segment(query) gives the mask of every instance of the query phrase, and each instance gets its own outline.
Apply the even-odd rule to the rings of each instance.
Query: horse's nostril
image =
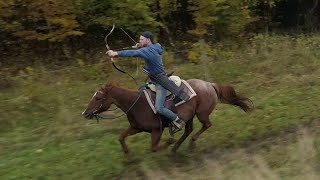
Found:
[[[82,114],[85,118],[90,119],[95,115],[92,113],[87,112],[83,112]]]
[[[81,114],[85,117],[88,117],[89,115],[89,113],[85,112],[84,112]]]

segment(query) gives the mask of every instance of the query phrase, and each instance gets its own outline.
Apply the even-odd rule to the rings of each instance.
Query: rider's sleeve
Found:
[[[139,57],[144,58],[144,54],[140,49],[138,50],[128,50],[118,51],[118,56],[123,57]]]

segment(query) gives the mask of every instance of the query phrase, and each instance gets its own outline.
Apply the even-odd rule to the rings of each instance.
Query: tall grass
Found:
[[[277,137],[267,148],[270,149],[266,152],[265,148],[260,148],[255,151],[251,152],[246,149],[234,149],[231,151],[226,151],[220,157],[204,156],[200,156],[202,159],[200,164],[199,161],[191,162],[182,167],[176,166],[173,165],[169,171],[153,170],[145,169],[145,176],[149,179],[256,179],[263,180],[298,179],[314,180],[319,178],[320,176],[317,166],[315,138],[316,137],[307,130],[303,128],[298,130],[299,134],[291,134],[296,142],[283,144],[282,139]],[[186,169],[186,165],[189,169]]]
[[[314,133],[317,129],[313,123],[319,121],[320,117],[318,108],[320,83],[320,35],[291,37],[285,36],[268,36],[258,35],[242,48],[221,44],[212,46],[211,52],[201,56],[204,60],[199,62],[186,63],[173,66],[169,69],[185,79],[194,78],[206,79],[217,83],[232,84],[237,91],[253,100],[256,110],[249,115],[234,107],[220,104],[211,116],[212,127],[199,138],[196,148],[190,150],[187,141],[180,148],[176,157],[168,156],[168,151],[149,153],[150,145],[150,134],[139,134],[128,138],[128,145],[132,153],[132,158],[130,162],[123,158],[117,136],[129,125],[125,118],[102,122],[88,121],[81,117],[81,113],[95,91],[108,81],[117,81],[122,87],[138,88],[129,77],[114,70],[110,63],[100,64],[96,66],[87,66],[81,63],[70,71],[52,71],[39,67],[28,68],[17,77],[7,77],[11,85],[1,89],[0,97],[0,160],[0,179],[97,179],[120,178],[153,178],[158,179],[191,177],[195,179],[237,179],[243,177],[250,179],[285,179],[306,177],[311,179],[320,176],[315,169],[319,168],[319,133]],[[298,126],[310,126],[308,131],[298,131],[301,136],[298,140],[294,138],[282,139],[277,137],[288,132],[295,132]],[[135,74],[136,67],[126,66],[124,61],[118,61],[117,65],[134,75],[143,84],[145,76],[141,73]],[[196,120],[194,131],[199,130],[201,125]],[[166,139],[170,136],[166,131],[162,139]],[[105,114],[119,114],[123,112],[116,111]],[[257,144],[263,144],[256,148],[251,148]],[[270,137],[277,140],[270,143]],[[173,57],[170,53],[166,57]]]

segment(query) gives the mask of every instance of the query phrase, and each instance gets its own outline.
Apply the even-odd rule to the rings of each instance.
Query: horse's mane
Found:
[[[116,81],[113,81],[109,82],[105,84],[105,88],[116,86],[120,87],[119,86],[119,83],[115,82]]]
[[[113,81],[106,83],[104,87],[101,88],[102,91],[107,92],[113,88],[116,87],[120,87],[120,89],[125,89],[131,91],[136,92],[137,90],[138,89],[134,89],[122,88],[121,87],[119,83],[114,81]]]
[[[104,87],[101,88],[102,91],[106,92],[113,88],[114,87],[119,87],[119,84],[116,82],[112,82],[114,81],[106,83]]]

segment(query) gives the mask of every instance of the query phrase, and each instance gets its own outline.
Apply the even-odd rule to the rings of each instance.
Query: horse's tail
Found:
[[[240,107],[240,108],[246,112],[249,112],[253,110],[254,109],[252,101],[250,99],[240,95],[236,93],[233,87],[228,85],[223,85],[212,83],[211,83],[213,87],[217,93],[219,99],[221,103],[229,104]]]

